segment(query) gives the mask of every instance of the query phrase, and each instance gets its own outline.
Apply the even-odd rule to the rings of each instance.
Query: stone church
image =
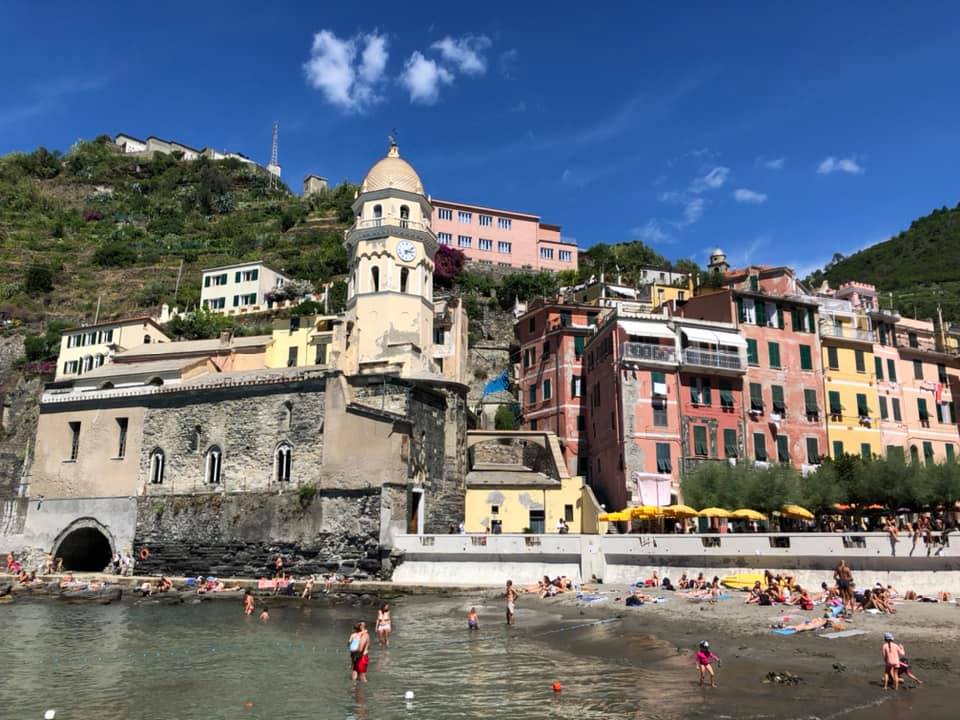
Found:
[[[296,574],[334,570],[365,575],[389,575],[392,540],[398,533],[440,532],[463,519],[467,413],[462,371],[466,350],[466,318],[457,302],[433,300],[433,273],[437,239],[431,227],[432,206],[418,175],[392,141],[387,155],[370,167],[354,202],[355,221],[344,237],[350,260],[346,311],[317,320],[328,336],[322,364],[273,367],[271,347],[294,330],[275,330],[274,335],[114,347],[108,362],[85,374],[49,384],[42,395],[37,435],[12,526],[5,529],[4,545],[38,558],[51,551],[68,569],[101,570],[114,552],[134,555],[138,572],[259,576],[278,553],[284,555]],[[449,324],[453,312],[461,331],[441,354],[433,342]]]

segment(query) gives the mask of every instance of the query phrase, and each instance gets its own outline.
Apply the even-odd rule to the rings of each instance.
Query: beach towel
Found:
[[[841,631],[819,634],[819,637],[830,639],[844,638],[866,634],[867,631],[860,629],[850,629]]]
[[[785,636],[790,635],[796,634],[797,630],[794,628],[775,628],[770,631],[776,634]]]

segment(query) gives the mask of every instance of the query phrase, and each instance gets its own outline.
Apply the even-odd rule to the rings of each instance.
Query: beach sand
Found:
[[[529,593],[520,600],[520,608],[559,614],[565,621],[620,618],[614,622],[570,633],[546,634],[544,640],[583,653],[604,657],[622,657],[625,664],[655,671],[650,679],[658,685],[660,693],[643,692],[643,697],[662,700],[638,713],[637,718],[842,718],[882,720],[916,717],[933,720],[958,718],[955,689],[960,681],[960,661],[953,659],[953,650],[960,635],[960,608],[952,603],[899,602],[893,615],[856,614],[845,627],[867,631],[864,635],[827,640],[813,631],[787,636],[771,633],[770,625],[786,615],[790,624],[821,616],[823,607],[807,613],[787,606],[763,607],[744,604],[745,594],[733,591],[730,598],[713,603],[691,601],[674,592],[645,590],[668,601],[635,608],[625,606],[623,600],[631,592],[627,587],[600,585],[592,593],[607,600],[584,603],[570,593],[546,600]],[[899,692],[881,690],[883,632],[894,632],[898,642],[904,644],[914,672],[925,683],[920,687],[908,680]],[[693,661],[699,641],[706,639],[723,662],[717,669],[718,689],[699,688]],[[802,678],[797,685],[765,681],[768,672],[789,673]],[[675,707],[680,697],[682,712]]]

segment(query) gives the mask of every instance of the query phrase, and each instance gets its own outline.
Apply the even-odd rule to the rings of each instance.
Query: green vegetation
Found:
[[[99,298],[101,319],[139,313],[165,303],[185,309],[199,302],[201,268],[258,259],[317,286],[346,273],[346,255],[342,244],[343,224],[351,219],[356,187],[347,183],[306,199],[292,195],[285,186],[272,192],[266,172],[236,159],[184,161],[171,154],[140,158],[120,154],[107,136],[78,142],[64,154],[44,148],[0,157],[0,311],[32,324],[49,315],[74,322],[92,320]]]
[[[717,506],[729,509],[749,508],[769,513],[789,503],[799,504],[815,512],[831,511],[835,503],[847,503],[859,506],[878,503],[894,510],[903,507],[920,510],[949,505],[960,499],[960,466],[956,463],[935,464],[905,463],[900,458],[866,460],[850,455],[834,460],[825,460],[820,468],[803,479],[792,466],[781,465],[762,470],[744,465],[731,466],[720,463],[705,464],[685,475],[681,482],[681,489],[686,503],[698,508]]]
[[[865,249],[847,257],[837,252],[825,267],[812,273],[805,281],[816,288],[826,279],[834,289],[848,280],[857,280],[874,284],[882,294],[881,301],[883,308],[895,308],[906,317],[935,318],[937,303],[941,305],[945,319],[960,320],[960,281],[956,270],[960,265],[960,204],[951,209],[944,207],[912,222],[909,228],[888,240]]]
[[[514,407],[506,405],[500,405],[496,411],[494,421],[496,430],[502,430],[506,431],[517,430],[519,426],[518,422],[518,418]]]

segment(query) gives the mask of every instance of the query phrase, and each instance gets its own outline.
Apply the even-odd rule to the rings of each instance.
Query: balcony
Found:
[[[875,334],[873,331],[856,328],[845,325],[837,325],[826,323],[820,324],[820,333],[822,337],[829,337],[862,342],[872,344],[875,340]]]
[[[637,342],[623,342],[623,360],[630,362],[651,362],[669,364],[676,364],[676,348],[671,345],[663,345],[651,343]]]
[[[738,373],[746,370],[746,364],[745,357],[737,352],[718,350],[709,350],[688,348],[683,351],[682,365]]]

